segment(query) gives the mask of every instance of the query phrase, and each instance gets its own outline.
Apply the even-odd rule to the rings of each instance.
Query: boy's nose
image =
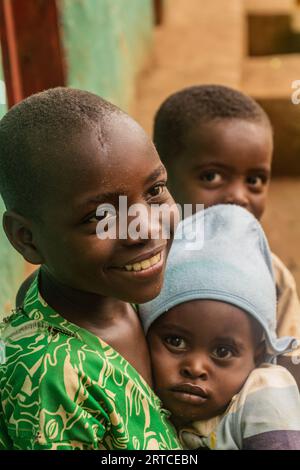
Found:
[[[224,201],[227,204],[235,204],[245,208],[247,208],[249,203],[248,195],[248,191],[247,188],[244,183],[239,181],[231,184],[228,188],[225,196]]]

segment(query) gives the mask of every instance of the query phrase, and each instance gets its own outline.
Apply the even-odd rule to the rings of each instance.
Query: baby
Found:
[[[183,238],[175,239],[168,259],[163,289],[158,297],[139,308],[150,348],[156,392],[170,411],[184,446],[190,448],[227,450],[242,449],[300,449],[300,396],[294,379],[286,369],[272,363],[277,356],[293,349],[294,341],[291,337],[276,338],[276,295],[270,251],[261,226],[249,212],[235,205],[217,205],[186,219],[178,229],[183,231]],[[198,250],[189,251],[190,238],[195,222],[204,230],[204,245],[198,242]]]

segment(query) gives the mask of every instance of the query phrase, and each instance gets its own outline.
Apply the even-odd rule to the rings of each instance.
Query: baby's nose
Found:
[[[186,378],[194,379],[198,378],[202,380],[207,380],[208,378],[208,369],[204,361],[199,358],[194,359],[196,360],[192,360],[187,363],[183,364],[181,370],[181,375]]]

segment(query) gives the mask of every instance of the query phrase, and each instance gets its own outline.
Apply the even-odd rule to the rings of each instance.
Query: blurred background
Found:
[[[11,106],[32,93],[54,86],[63,85],[81,88],[97,93],[132,114],[151,136],[153,116],[160,103],[171,93],[185,86],[207,83],[223,84],[242,90],[258,100],[270,116],[275,131],[275,154],[269,202],[263,221],[272,249],[285,263],[292,272],[300,290],[300,105],[292,104],[293,82],[300,79],[300,0],[0,0],[0,32],[2,59],[0,66],[0,110],[1,116]],[[16,291],[21,282],[34,268],[26,263],[9,245],[1,227],[0,232],[0,311],[5,315],[13,307]],[[0,200],[0,216],[4,209]]]

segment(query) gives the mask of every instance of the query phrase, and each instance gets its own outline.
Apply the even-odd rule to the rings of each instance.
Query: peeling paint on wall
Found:
[[[135,77],[149,51],[151,44],[153,25],[153,13],[152,0],[61,0],[59,4],[62,27],[63,41],[65,50],[68,79],[68,85],[92,91],[111,101],[125,110],[129,109],[134,90],[134,83]]]

